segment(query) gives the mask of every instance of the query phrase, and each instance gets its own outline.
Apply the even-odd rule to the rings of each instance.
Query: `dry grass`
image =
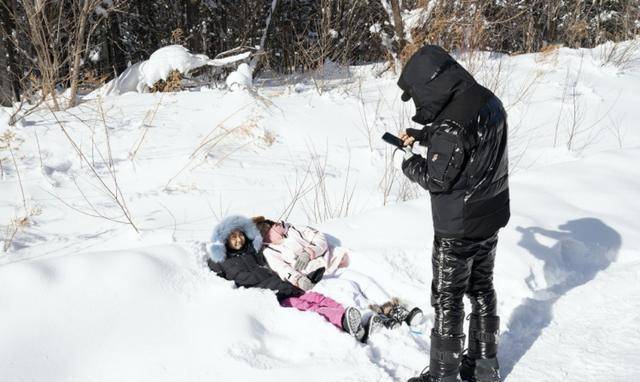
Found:
[[[182,83],[183,77],[181,73],[177,70],[172,70],[168,75],[167,80],[160,80],[154,84],[150,90],[152,93],[157,92],[175,92],[183,90]]]
[[[311,179],[313,186],[310,197],[302,199],[302,207],[309,221],[320,223],[329,220],[349,216],[356,187],[350,181],[351,164],[350,157],[347,166],[342,189],[336,194],[330,191],[330,186],[327,181],[328,179],[328,150],[323,157],[318,155],[315,149],[311,148],[310,169],[311,167]]]
[[[41,209],[36,207],[28,210],[22,215],[18,217],[13,218],[7,226],[5,232],[3,243],[3,250],[5,253],[10,250],[15,239],[18,234],[19,233],[27,229],[32,223],[33,217],[41,214]]]
[[[310,156],[306,169],[302,174],[296,173],[295,181],[293,185],[286,180],[290,195],[290,200],[285,207],[278,220],[282,219],[286,220],[295,208],[300,205],[310,223],[319,223],[329,220],[348,216],[352,211],[353,201],[356,189],[350,178],[351,172],[351,163],[349,159],[344,177],[344,181],[338,190],[334,192],[334,186],[327,181],[332,177],[329,172],[328,165],[328,150],[320,156],[313,146],[309,148]]]
[[[624,71],[630,69],[640,66],[640,38],[622,43],[610,43],[604,46],[600,58],[603,66],[608,65],[612,65]]]
[[[267,129],[265,129],[263,134],[261,138],[264,143],[269,147],[273,145],[277,140],[277,134],[271,130]]]
[[[18,187],[21,196],[22,206],[22,213],[18,213],[18,216],[12,218],[8,225],[7,225],[3,241],[3,248],[4,252],[8,252],[17,234],[21,231],[25,230],[30,224],[32,217],[41,214],[40,208],[30,208],[28,204],[24,188],[23,181],[18,163],[17,152],[24,141],[23,139],[19,137],[11,130],[6,130],[0,137],[0,151],[6,151],[8,152],[15,171]],[[5,175],[4,167],[0,159],[0,171],[3,179]]]
[[[98,118],[103,127],[105,147],[100,148],[92,137],[91,151],[96,152],[100,161],[100,165],[104,165],[107,170],[107,175],[103,174],[97,169],[95,160],[90,160],[82,149],[79,143],[73,138],[65,124],[52,109],[50,111],[56,123],[80,159],[82,164],[87,166],[94,182],[90,184],[107,197],[110,201],[120,212],[122,216],[115,216],[104,211],[88,198],[81,186],[74,179],[78,192],[80,193],[87,205],[87,209],[81,209],[71,205],[64,200],[54,195],[59,201],[68,207],[80,213],[118,223],[130,225],[138,234],[139,230],[133,219],[132,213],[129,209],[118,178],[118,175],[113,156],[107,124],[107,116],[102,104],[102,99],[97,99],[97,106]],[[106,150],[106,155],[102,152]]]
[[[137,139],[129,153],[129,160],[134,161],[144,142],[147,136],[149,130],[152,126],[161,104],[162,104],[162,97],[160,97],[158,101],[152,109],[147,112],[142,122],[143,129],[140,137]]]
[[[98,74],[96,70],[91,70],[84,73],[82,78],[80,81],[80,87],[89,90],[97,89],[105,84],[109,78],[109,74]]]
[[[6,130],[0,137],[0,151],[8,151],[15,170],[19,188],[22,199],[22,203],[25,211],[28,210],[26,197],[25,195],[24,188],[21,175],[17,161],[16,154],[24,140],[16,135],[12,130]],[[3,174],[4,176],[4,170],[2,170]]]
[[[256,126],[255,119],[249,119],[240,124],[230,128],[225,127],[226,123],[251,104],[245,104],[234,111],[214,126],[212,130],[197,144],[193,151],[189,156],[186,162],[167,182],[164,187],[165,190],[170,190],[173,182],[187,170],[192,170],[206,162],[208,157],[227,139],[233,134],[238,132],[240,129],[244,129],[244,134],[251,133]],[[254,138],[243,144],[238,146],[231,152],[226,154],[213,165],[218,165],[238,151],[254,141]]]

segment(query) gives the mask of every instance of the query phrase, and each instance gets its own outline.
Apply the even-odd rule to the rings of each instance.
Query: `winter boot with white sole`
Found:
[[[401,300],[397,298],[392,298],[391,300],[380,306],[376,305],[371,306],[372,310],[389,318],[390,319],[395,321],[395,323],[391,322],[386,323],[385,327],[392,329],[399,326],[404,322],[412,328],[412,329],[417,327],[422,323],[424,316],[422,310],[416,307],[409,310],[405,304],[401,302]]]
[[[347,307],[343,316],[342,321],[342,326],[345,331],[355,337],[359,341],[363,342],[363,340],[366,340],[367,332],[362,324],[362,316],[360,312],[357,308],[353,307]]]

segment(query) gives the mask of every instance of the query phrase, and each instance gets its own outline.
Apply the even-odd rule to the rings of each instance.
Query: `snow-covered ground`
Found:
[[[128,94],[88,100],[69,111],[33,113],[13,128],[6,127],[6,110],[0,111],[0,132],[13,131],[12,150],[1,149],[0,216],[7,252],[0,252],[0,381],[174,381],[178,380],[349,381],[404,381],[427,365],[431,316],[428,312],[423,333],[411,333],[408,328],[380,332],[367,346],[358,343],[315,315],[279,307],[269,291],[237,289],[210,273],[203,263],[204,249],[215,222],[228,213],[285,217],[298,224],[312,222],[352,251],[352,265],[318,284],[317,289],[347,305],[363,308],[392,296],[405,298],[429,312],[430,253],[432,232],[428,196],[405,182],[393,168],[389,149],[379,138],[383,132],[410,128],[413,105],[401,103],[393,72],[376,77],[381,68],[367,65],[310,76],[254,80],[254,88],[231,91],[213,89],[167,94]],[[509,112],[510,134],[512,221],[501,233],[495,276],[502,318],[501,359],[504,381],[628,381],[640,376],[640,358],[635,346],[640,340],[640,222],[640,169],[640,133],[636,126],[640,113],[640,67],[621,68],[602,64],[604,46],[591,50],[562,49],[543,54],[509,57],[486,53],[462,61],[502,98]]]

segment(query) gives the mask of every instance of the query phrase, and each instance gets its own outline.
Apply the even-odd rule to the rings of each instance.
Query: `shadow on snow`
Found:
[[[597,218],[584,218],[570,221],[558,227],[558,230],[551,230],[538,227],[517,227],[522,236],[519,245],[525,248],[534,256],[544,262],[544,276],[547,288],[537,290],[533,275],[526,280],[534,295],[524,300],[513,312],[508,323],[508,331],[501,335],[500,354],[502,377],[506,378],[517,363],[533,345],[547,326],[551,323],[553,305],[567,292],[590,281],[601,271],[605,269],[616,259],[621,243],[621,236],[612,228]],[[552,246],[546,246],[538,241],[537,234],[556,241]]]

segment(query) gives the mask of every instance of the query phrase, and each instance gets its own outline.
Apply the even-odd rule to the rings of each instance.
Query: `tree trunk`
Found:
[[[394,23],[394,27],[395,33],[398,39],[399,47],[398,52],[402,51],[406,44],[406,41],[404,35],[404,26],[403,21],[401,15],[401,10],[399,0],[390,0],[393,15]]]
[[[202,53],[202,39],[200,23],[199,0],[183,0],[185,31],[187,34],[188,46],[191,51],[195,53]]]
[[[272,17],[278,4],[278,0],[272,0],[272,2],[266,20],[265,25],[260,42],[257,54],[251,61],[250,64],[251,71],[253,77],[257,72],[259,66],[257,57],[260,57],[264,51],[269,29],[271,23]]]
[[[117,12],[112,12],[110,11],[108,15],[109,38],[108,43],[110,70],[113,71],[114,79],[126,69],[127,65],[123,44],[119,21]]]
[[[20,102],[20,87],[13,35],[16,27],[15,22],[15,0],[9,0],[0,6],[0,45],[6,53],[0,56],[0,68],[7,68],[7,71],[0,70],[0,103],[4,106],[10,106],[14,100]]]
[[[73,51],[73,63],[71,75],[71,79],[70,98],[68,104],[68,109],[76,105],[76,99],[79,80],[79,73],[84,44],[86,29],[86,24],[91,8],[92,1],[88,0],[84,0],[82,7],[79,14],[78,29],[75,34],[75,39]]]

